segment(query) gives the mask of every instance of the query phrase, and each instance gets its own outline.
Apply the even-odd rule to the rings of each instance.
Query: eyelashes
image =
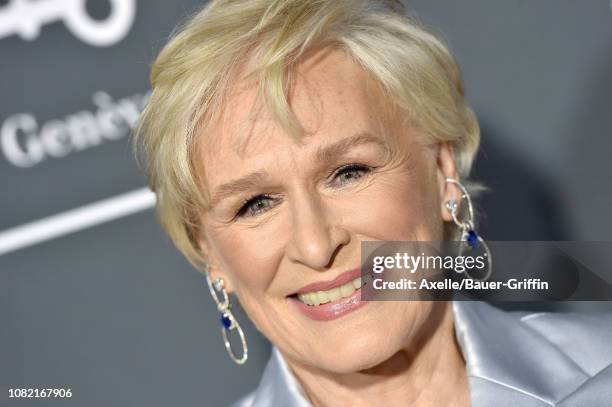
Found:
[[[361,164],[349,164],[338,168],[340,169],[335,170],[332,178],[332,185],[340,187],[344,185],[352,182],[363,177],[367,173],[371,171],[371,167]]]
[[[279,199],[266,194],[261,194],[248,199],[244,202],[236,214],[236,218],[245,217],[250,217],[255,216],[265,211],[270,208],[272,204],[264,205],[267,202],[272,202]]]
[[[330,172],[327,178],[331,178],[327,184],[333,188],[341,188],[347,185],[353,184],[368,174],[372,171],[372,167],[362,164],[351,163],[338,168]],[[279,204],[281,199],[268,194],[260,194],[247,199],[241,205],[235,215],[235,218],[244,218],[255,217],[265,212]]]

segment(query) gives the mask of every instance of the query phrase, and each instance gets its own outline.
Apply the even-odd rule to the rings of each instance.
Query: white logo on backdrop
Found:
[[[86,11],[86,0],[9,0],[8,4],[0,10],[0,39],[16,34],[25,40],[32,41],[38,37],[42,26],[57,21],[63,21],[67,28],[78,38],[82,41],[93,46],[101,47],[110,46],[122,40],[127,34],[133,23],[136,9],[136,0],[108,0],[111,10],[109,16],[104,20],[95,20]]]
[[[12,115],[5,119],[0,128],[0,149],[5,158],[12,164],[18,167],[33,167],[49,157],[61,158],[72,153],[97,146],[107,141],[117,140],[124,137],[133,129],[144,106],[150,94],[135,94],[115,101],[109,94],[103,91],[98,91],[93,94],[92,99],[97,108],[91,111],[83,110],[69,115],[60,119],[51,119],[39,126],[38,122],[32,113],[21,113]]]
[[[9,116],[0,126],[0,150],[11,164],[20,167],[32,167],[49,157],[59,158],[78,151],[98,146],[107,141],[118,140],[126,136],[136,124],[141,112],[150,96],[150,92],[134,94],[115,100],[106,91],[96,91],[91,98],[96,109],[79,111],[59,119],[47,120],[40,125],[32,113],[20,113]],[[0,256],[4,254],[72,233],[152,208],[155,204],[155,196],[148,188],[144,187],[125,193],[14,227],[0,232]]]

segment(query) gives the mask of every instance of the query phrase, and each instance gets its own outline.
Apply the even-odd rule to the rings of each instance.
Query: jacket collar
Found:
[[[452,303],[455,322],[455,334],[464,357],[470,384],[470,390],[473,406],[502,405],[541,406],[552,406],[559,400],[577,388],[588,379],[588,375],[561,351],[539,333],[528,327],[516,314],[500,310],[484,302],[470,301],[456,301]],[[271,356],[258,387],[255,392],[252,407],[284,406],[307,407],[311,405],[303,389],[291,371],[279,350],[273,345]],[[508,404],[502,404],[500,399],[506,400]]]
[[[260,382],[255,392],[255,396],[251,406],[254,407],[271,407],[275,406],[298,407],[310,407],[312,406],[302,387],[291,371],[284,358],[276,346],[273,346],[270,359],[267,364]]]

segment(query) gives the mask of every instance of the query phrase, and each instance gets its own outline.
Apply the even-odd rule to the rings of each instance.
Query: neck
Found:
[[[301,368],[297,365],[289,363],[294,373],[304,388],[314,406],[320,407],[341,405],[362,406],[382,405],[389,406],[436,406],[440,405],[462,407],[470,405],[468,383],[464,361],[454,333],[454,324],[451,303],[445,302],[435,302],[433,306],[431,324],[425,326],[393,356],[376,366],[363,370],[341,375]]]

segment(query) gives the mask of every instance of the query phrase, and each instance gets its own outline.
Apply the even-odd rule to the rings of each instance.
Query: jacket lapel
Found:
[[[560,407],[593,406],[601,406],[602,400],[610,401],[608,405],[612,405],[612,364],[594,376],[582,385],[579,389],[563,400],[556,406]]]
[[[463,353],[470,382],[470,390],[474,407],[495,405],[500,406],[551,406],[581,386],[590,377],[576,363],[539,333],[522,322],[516,314],[502,311],[484,302],[456,301],[453,304],[455,320],[455,333]]]

